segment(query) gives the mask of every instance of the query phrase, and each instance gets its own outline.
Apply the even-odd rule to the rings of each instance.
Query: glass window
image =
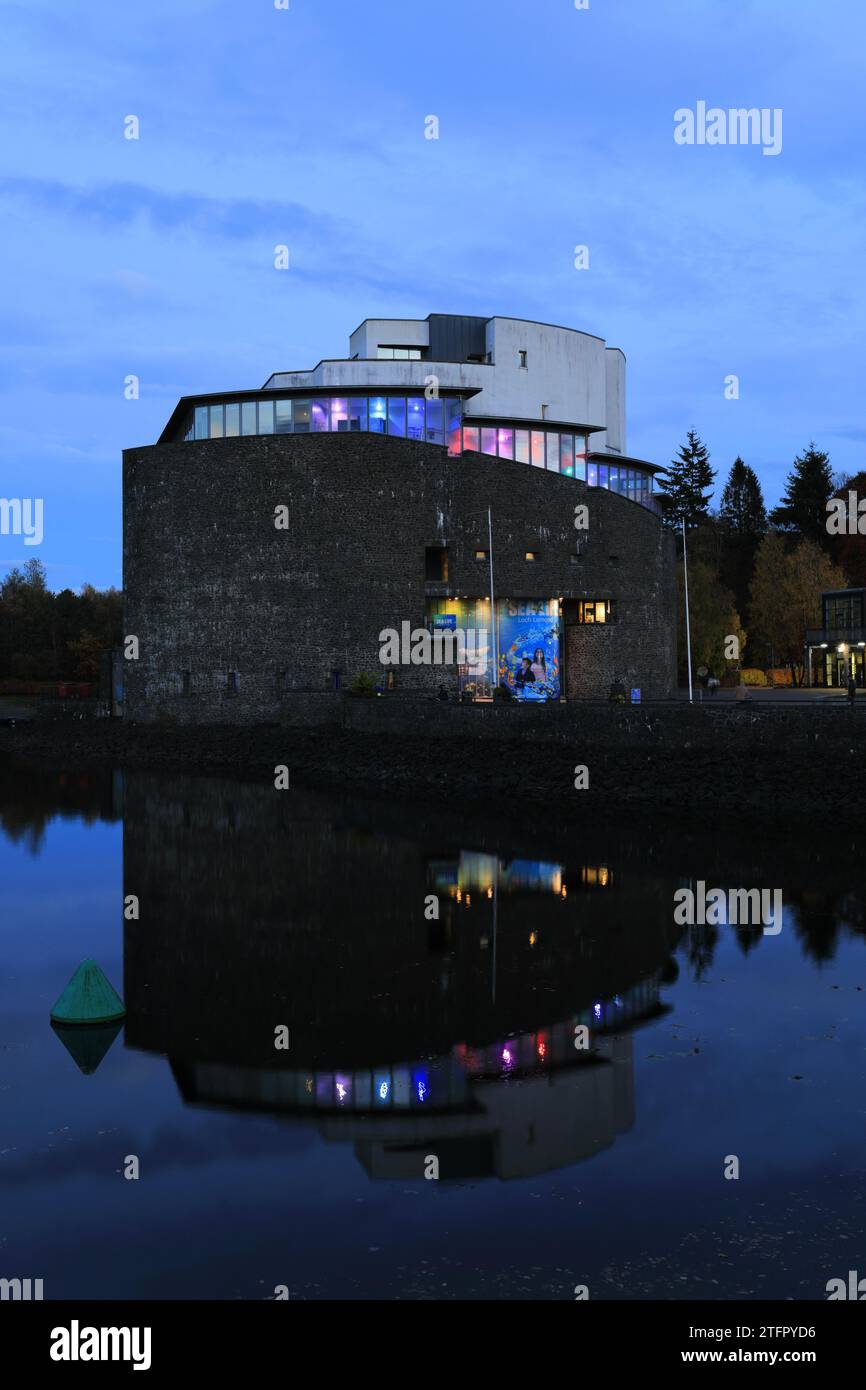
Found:
[[[607,488],[609,480],[609,467],[606,465],[598,465],[598,486],[602,488]]]
[[[582,601],[578,603],[578,622],[585,624],[604,624],[610,617],[610,600],[605,601]]]
[[[282,399],[275,402],[275,432],[278,434],[285,434],[292,433],[293,404],[290,399]]]
[[[352,432],[367,431],[367,415],[368,403],[366,398],[350,398],[348,405],[348,430]]]
[[[444,403],[439,397],[426,400],[426,441],[443,446],[445,442],[445,410]]]
[[[348,428],[348,402],[346,398],[333,398],[330,402],[330,428],[332,432],[346,432]]]
[[[311,401],[311,432],[327,432],[329,427],[330,401],[326,398]]]
[[[584,458],[575,457],[574,472],[574,477],[582,482],[586,482],[586,464]]]
[[[425,406],[424,397],[418,398],[409,398],[407,402],[407,436],[413,439],[420,440],[424,438],[425,417]]]
[[[547,446],[546,465],[548,470],[559,472],[560,466],[560,436],[558,432],[549,432],[547,435]]]
[[[515,460],[522,463],[529,463],[529,434],[527,430],[519,429],[515,431]]]
[[[533,466],[544,468],[545,464],[545,454],[544,431],[531,431],[531,462]]]
[[[381,360],[393,360],[394,354],[394,348],[379,346],[377,350],[377,357]]]
[[[218,405],[211,405],[209,408],[209,430],[210,438],[219,438],[223,437],[224,430],[223,423],[223,404]]]
[[[372,398],[369,404],[369,428],[370,432],[379,433],[386,433],[387,409],[385,398]]]
[[[239,403],[232,403],[225,406],[225,432],[227,437],[237,437],[240,432],[240,407]]]
[[[587,466],[587,482],[589,486],[594,487],[598,485],[598,470],[597,465],[593,463],[589,463]]]
[[[586,436],[578,433],[575,437],[575,456],[581,455],[585,455],[587,451],[587,443]]]
[[[273,401],[260,401],[258,404],[258,434],[274,434],[274,405]]]
[[[561,437],[561,471],[565,476],[574,477],[574,438],[570,435],[563,434]]]
[[[244,402],[241,406],[241,432],[244,436],[257,434],[256,413],[256,402]]]
[[[485,454],[492,455],[496,455],[497,451],[497,433],[495,428],[490,428],[486,427],[481,429],[481,451]]]
[[[479,449],[479,432],[478,427],[473,427],[464,425],[463,432],[463,447],[465,451],[473,451],[477,452]]]
[[[609,480],[608,485],[610,490],[615,492],[619,490],[619,471],[618,467],[612,466],[608,466],[608,474]]]
[[[388,433],[393,436],[406,437],[406,402],[404,398],[390,397],[388,401]]]
[[[195,407],[195,439],[207,438],[209,435],[208,406]]]
[[[504,457],[509,459],[513,459],[514,451],[514,432],[510,429],[498,429],[498,452],[500,457]]]

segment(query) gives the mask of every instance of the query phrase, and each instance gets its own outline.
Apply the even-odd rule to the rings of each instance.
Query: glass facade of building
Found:
[[[216,439],[256,435],[366,432],[413,439],[447,447],[450,457],[479,453],[523,463],[612,491],[654,510],[659,510],[652,492],[652,473],[610,456],[610,462],[601,463],[599,455],[589,458],[586,433],[543,427],[515,427],[464,418],[462,398],[447,395],[429,400],[424,395],[406,396],[389,393],[366,396],[326,395],[245,400],[197,405],[188,412],[175,437],[182,440]]]

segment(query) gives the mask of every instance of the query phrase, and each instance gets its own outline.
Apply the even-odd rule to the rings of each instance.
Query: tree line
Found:
[[[665,524],[686,535],[693,665],[719,677],[742,666],[789,669],[792,683],[803,684],[806,629],[822,627],[821,592],[866,585],[866,535],[859,533],[856,513],[845,527],[827,525],[831,514],[847,516],[850,492],[866,499],[866,473],[833,475],[828,454],[811,443],[793,461],[780,504],[768,512],[757,473],[738,456],[731,466],[716,510],[709,505],[716,477],[707,447],[692,429],[666,473],[657,479]],[[682,544],[679,565],[680,607],[678,652],[681,681],[687,678],[683,591]],[[730,657],[732,635],[739,639],[739,661]]]
[[[13,568],[0,583],[0,679],[30,681],[99,680],[101,653],[122,644],[122,593],[114,588],[100,590],[85,584],[78,594],[67,588],[55,594],[47,587],[45,566],[34,557],[21,568]]]

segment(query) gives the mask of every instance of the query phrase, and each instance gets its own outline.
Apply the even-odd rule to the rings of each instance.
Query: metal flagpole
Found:
[[[687,655],[689,686],[689,703],[693,702],[692,667],[690,632],[689,607],[687,563],[685,519],[684,515],[681,520],[682,526],[684,567],[685,611],[685,618],[687,645]]]
[[[488,506],[489,569],[490,583],[491,622],[493,633],[493,680],[491,694],[498,688],[498,635],[495,614],[494,575],[492,529],[492,511]]]

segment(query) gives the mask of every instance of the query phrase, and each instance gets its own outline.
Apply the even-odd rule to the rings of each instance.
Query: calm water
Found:
[[[280,1284],[295,1298],[566,1298],[582,1283],[594,1298],[824,1298],[827,1279],[866,1269],[864,1194],[866,1115],[866,891],[862,840],[702,830],[578,827],[465,819],[441,809],[354,801],[195,777],[20,772],[0,768],[0,1277],[43,1277],[46,1297],[269,1298]],[[674,926],[673,891],[702,877],[709,885],[781,887],[785,905],[783,931]],[[49,1009],[79,962],[92,955],[125,998],[128,1014],[121,1032],[61,1038],[49,1027]],[[140,920],[122,921],[123,893],[139,897]],[[574,1049],[577,1025],[591,1027],[592,1051]],[[739,1157],[740,1180],[724,1180],[726,1155]],[[140,1179],[123,1178],[126,1156],[138,1156]],[[430,1155],[439,1159],[439,1181],[424,1179]],[[279,1026],[289,1029],[288,1051],[273,1046]],[[424,916],[431,894],[440,901],[439,921]]]

